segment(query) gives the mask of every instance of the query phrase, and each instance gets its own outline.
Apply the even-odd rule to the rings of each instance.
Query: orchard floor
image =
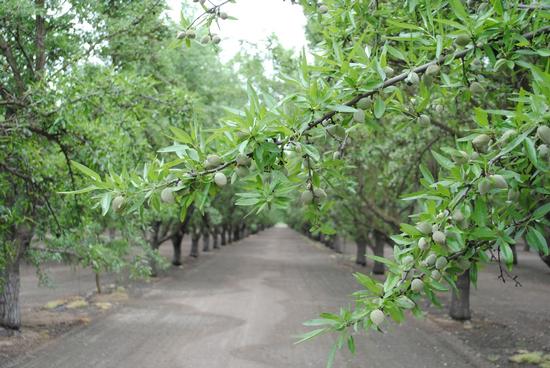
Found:
[[[72,329],[37,348],[7,359],[0,356],[0,367],[50,368],[98,367],[136,368],[140,367],[171,368],[204,368],[323,367],[334,336],[324,336],[308,343],[294,345],[294,336],[307,331],[300,323],[324,311],[334,311],[349,302],[349,294],[357,288],[350,271],[354,268],[347,255],[338,255],[287,228],[276,227],[201,256],[198,260],[187,260],[182,268],[172,267],[153,283],[132,283],[129,300],[107,312],[93,314],[89,322]],[[481,275],[480,289],[473,292],[474,321],[466,326],[448,322],[441,312],[430,309],[429,318],[422,320],[409,319],[403,326],[387,325],[385,334],[372,333],[356,340],[358,353],[354,356],[344,353],[337,356],[335,367],[380,368],[423,367],[483,367],[508,366],[506,354],[518,348],[550,350],[549,320],[550,290],[548,271],[530,261],[523,264],[520,256],[519,276],[525,275],[524,288],[515,288],[507,283],[505,289],[493,279],[497,278],[491,267]],[[66,267],[53,267],[54,282],[61,286],[55,289],[37,289],[31,271],[26,269],[23,276],[23,303],[28,313],[50,300],[76,294],[85,294],[94,289],[93,275],[83,271],[72,271]],[[487,352],[481,345],[485,340],[491,347],[491,357],[486,356]],[[104,283],[114,282],[114,277],[106,277]],[[495,339],[503,346],[499,351]]]

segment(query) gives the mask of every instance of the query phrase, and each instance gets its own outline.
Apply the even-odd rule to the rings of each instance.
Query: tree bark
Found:
[[[517,249],[516,244],[511,244],[513,245],[510,245],[512,251],[513,257],[513,265],[517,265],[518,263]]]
[[[232,243],[234,239],[233,238],[233,230],[231,226],[230,225],[227,229],[227,244],[228,244]]]
[[[549,268],[550,266],[550,255],[546,256],[543,253],[539,253],[541,259]]]
[[[227,241],[226,234],[227,230],[225,226],[221,228],[221,245],[223,246],[227,245]]]
[[[19,330],[21,326],[21,319],[19,299],[20,285],[20,260],[16,259],[6,265],[5,269],[0,272],[0,278],[1,282],[0,287],[0,326],[8,330]]]
[[[375,242],[373,250],[374,255],[380,257],[384,257],[384,247],[385,241],[384,237],[379,234],[375,234],[374,238]],[[374,260],[373,273],[379,275],[383,275],[385,272],[385,265],[382,263]]]
[[[234,228],[233,235],[233,241],[237,241],[240,240],[240,227],[238,226]]]
[[[342,236],[338,235],[334,235],[332,239],[332,246],[333,250],[337,253],[342,253],[343,251],[343,242],[344,240]]]
[[[449,314],[451,318],[462,321],[471,319],[470,306],[470,274],[468,269],[462,275],[458,276],[456,283],[457,288],[459,292],[453,290]]]
[[[98,294],[102,294],[102,290],[101,285],[100,275],[99,271],[96,271],[95,274],[95,279],[96,289]]]
[[[210,250],[210,234],[208,230],[205,230],[202,235],[203,237],[203,252],[209,252]]]
[[[15,229],[13,240],[15,248],[15,254],[7,259],[4,269],[0,269],[0,327],[5,328],[11,335],[11,331],[18,331],[21,326],[20,299],[20,263],[30,244],[35,228],[22,225]],[[9,246],[6,244],[0,244],[3,247]]]
[[[243,239],[247,237],[248,235],[248,226],[247,228],[246,224],[242,224],[240,228],[240,239]]]
[[[195,258],[199,257],[199,247],[200,233],[198,232],[193,232],[192,235],[191,247],[190,256]]]
[[[367,262],[366,260],[367,246],[367,241],[365,237],[363,236],[359,236],[354,240],[356,240],[357,250],[355,263],[362,266],[366,266]]]
[[[177,231],[171,238],[173,249],[173,258],[172,263],[174,266],[178,266],[182,265],[181,251],[182,249],[182,242],[184,235],[181,231]]]
[[[157,251],[159,249],[160,245],[159,239],[160,235],[160,230],[161,224],[158,220],[152,224],[152,232],[149,237],[149,243],[153,251]],[[151,269],[151,277],[157,277],[158,275],[158,266],[154,259],[150,258],[149,262]]]
[[[212,232],[213,244],[213,249],[220,249],[219,243],[218,232],[218,228],[216,227],[214,227]]]

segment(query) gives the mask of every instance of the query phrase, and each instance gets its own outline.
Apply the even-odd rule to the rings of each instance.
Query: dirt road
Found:
[[[294,336],[307,330],[300,323],[315,316],[322,311],[337,311],[338,307],[348,302],[348,296],[356,287],[349,270],[338,265],[327,250],[287,228],[273,228],[209,254],[195,267],[185,270],[173,269],[162,280],[146,287],[144,294],[103,318],[99,318],[90,325],[72,331],[52,341],[40,349],[9,363],[7,367],[40,368],[136,368],[141,367],[170,368],[205,368],[324,367],[329,349],[334,338],[327,335],[310,343],[294,345]],[[357,340],[358,355],[339,354],[334,367],[400,368],[405,367],[484,367],[489,366],[451,334],[444,331],[429,321],[411,320],[402,326],[387,326],[388,334],[372,334]]]

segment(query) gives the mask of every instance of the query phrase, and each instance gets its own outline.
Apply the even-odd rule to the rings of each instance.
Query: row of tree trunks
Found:
[[[199,256],[199,243],[202,236],[202,252],[208,252],[212,249],[220,249],[220,245],[224,246],[232,242],[243,238],[249,235],[246,225],[243,224],[235,227],[227,226],[209,228],[205,227],[200,231],[194,230],[191,234],[191,247],[190,256],[195,258]],[[182,263],[182,242],[185,235],[188,222],[187,221],[178,225],[170,237],[173,248],[173,255],[172,264],[179,267]],[[161,224],[158,222],[152,224],[151,230],[148,237],[152,250],[158,250],[161,244]],[[154,261],[151,262],[152,272],[152,276],[158,275],[158,268]]]

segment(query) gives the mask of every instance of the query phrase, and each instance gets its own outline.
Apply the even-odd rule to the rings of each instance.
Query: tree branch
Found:
[[[46,59],[45,49],[44,42],[45,32],[46,34],[45,20],[43,14],[45,13],[44,4],[44,0],[36,0],[35,3],[37,9],[36,22],[36,37],[35,41],[36,51],[36,59],[35,70],[37,75],[40,75],[45,65]]]
[[[25,84],[23,80],[10,46],[0,33],[0,49],[4,55],[13,73],[13,76],[15,80],[17,93],[20,97],[24,94],[25,88]]]
[[[385,81],[371,91],[359,95],[344,104],[351,107],[355,106],[357,102],[363,98],[373,96],[383,89],[396,84],[406,79],[410,72],[407,71]],[[450,55],[449,54],[445,54],[436,59],[415,68],[411,70],[418,74],[423,74],[429,66],[443,64]],[[302,133],[314,128],[333,117],[339,112],[336,111],[332,111],[309,123],[307,128]],[[530,40],[536,36],[550,32],[550,26],[546,26],[534,31],[522,35],[525,39]],[[453,60],[465,57],[470,52],[474,50],[477,46],[473,46],[460,51],[455,51],[452,55]]]

